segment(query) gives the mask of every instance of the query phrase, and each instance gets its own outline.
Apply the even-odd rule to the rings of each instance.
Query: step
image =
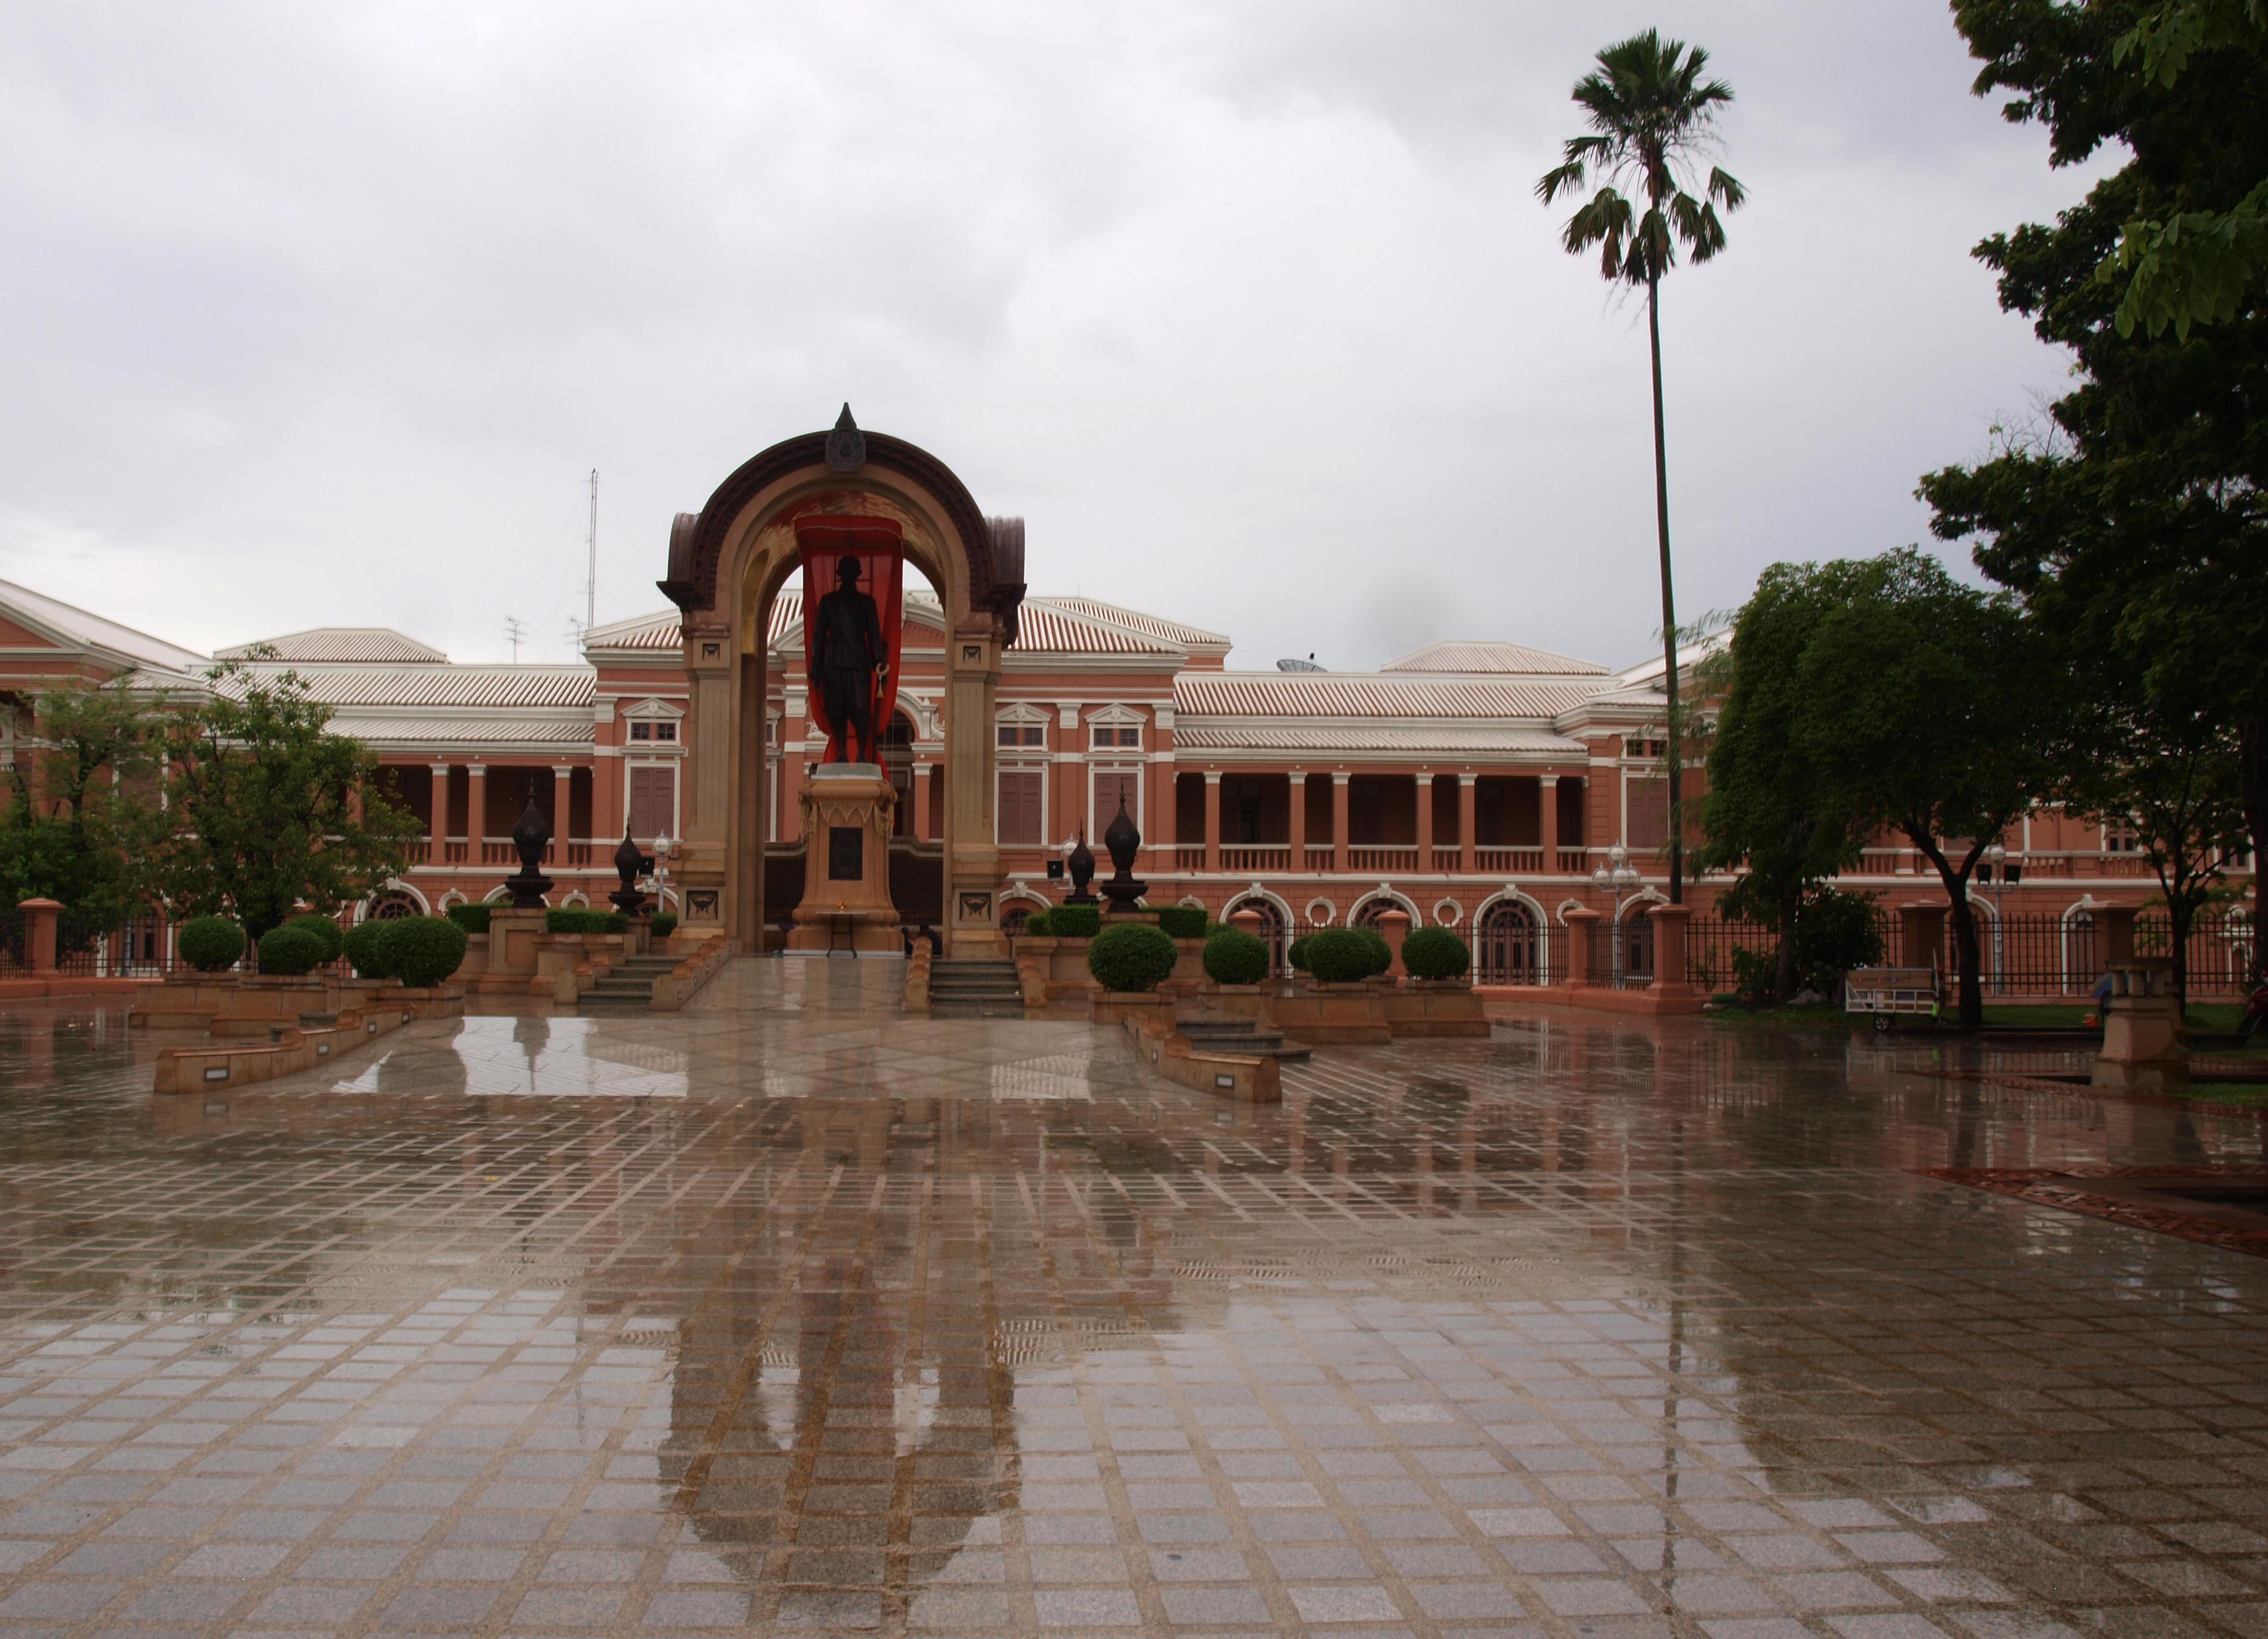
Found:
[[[1235,1056],[1267,1057],[1284,1062],[1306,1062],[1310,1056],[1310,1049],[1304,1044],[1288,1041],[1281,1031],[1260,1028],[1255,1021],[1245,1018],[1198,1018],[1176,1020],[1176,1027],[1198,1051],[1219,1053]]]

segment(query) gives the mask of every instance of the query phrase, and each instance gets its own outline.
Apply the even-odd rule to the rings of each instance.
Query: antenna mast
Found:
[[[524,635],[524,623],[516,616],[508,616],[505,621],[506,634],[511,646],[512,662],[517,665],[519,647]]]
[[[586,583],[586,616],[585,629],[586,635],[595,622],[595,584],[598,558],[596,543],[598,469],[593,468],[589,477],[588,555],[588,576]]]

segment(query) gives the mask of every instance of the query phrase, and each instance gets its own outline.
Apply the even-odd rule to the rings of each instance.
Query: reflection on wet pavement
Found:
[[[1477,1042],[1331,1051],[1288,1071],[1282,1106],[1222,1106],[1143,1077],[1116,1037],[1078,1025],[893,1018],[890,964],[739,962],[675,1019],[482,1018],[417,1025],[336,1069],[221,1099],[151,1099],[149,1040],[113,1011],[17,1009],[0,1032],[0,1634],[1226,1632],[1830,1636],[2268,1632],[2268,1262],[1914,1177],[1910,1167],[2260,1162],[2268,1123],[1982,1081],[1970,1049],[1550,1018]]]

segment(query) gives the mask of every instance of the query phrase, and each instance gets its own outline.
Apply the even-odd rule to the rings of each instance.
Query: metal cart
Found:
[[[1880,967],[1854,969],[1845,977],[1845,1011],[1852,1014],[1872,1014],[1876,1032],[1889,1032],[1896,1015],[1939,1017],[1941,999],[1940,976],[1934,966],[1928,968]]]

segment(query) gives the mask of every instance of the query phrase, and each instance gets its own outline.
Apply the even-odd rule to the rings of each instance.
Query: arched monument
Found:
[[[994,705],[1003,651],[1014,639],[1025,587],[1023,520],[984,517],[961,481],[939,460],[909,443],[858,429],[846,405],[834,430],[786,439],[749,459],[720,484],[700,512],[674,519],[663,592],[681,608],[692,718],[683,838],[674,880],[681,892],[685,931],[736,937],[747,951],[761,948],[762,928],[782,912],[763,903],[765,704],[774,683],[766,639],[774,598],[801,566],[807,542],[833,538],[851,519],[865,538],[895,533],[896,548],[933,583],[945,613],[944,940],[948,955],[995,952],[1001,870],[995,840]]]

